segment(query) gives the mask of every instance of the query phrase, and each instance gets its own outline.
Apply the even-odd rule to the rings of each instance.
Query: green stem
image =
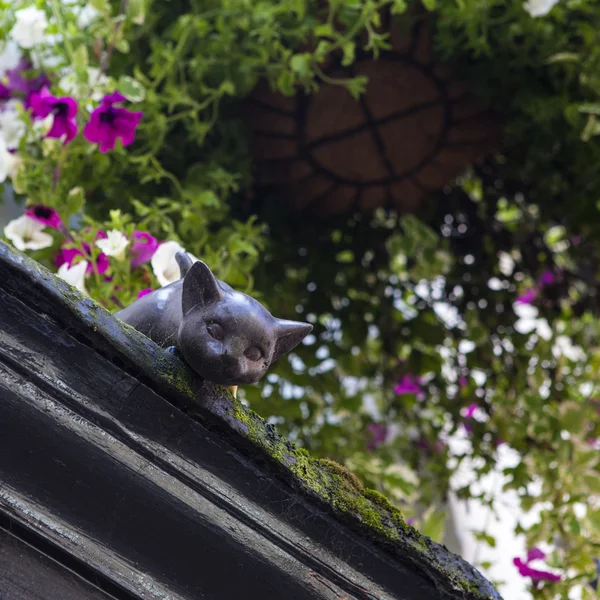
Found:
[[[74,62],[74,51],[67,33],[62,20],[62,16],[60,12],[58,0],[51,0],[51,5],[53,14],[55,18],[58,29],[63,39],[64,44],[70,59],[72,65]]]

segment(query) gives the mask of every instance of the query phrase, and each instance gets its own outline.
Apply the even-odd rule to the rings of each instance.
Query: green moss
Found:
[[[359,490],[364,487],[356,475],[340,464],[333,460],[328,458],[323,458],[321,459],[314,459],[317,464],[327,470],[331,473],[340,476],[342,484],[343,485],[352,489]]]

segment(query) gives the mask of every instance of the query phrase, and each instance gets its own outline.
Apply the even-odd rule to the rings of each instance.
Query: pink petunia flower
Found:
[[[541,581],[543,580],[553,582],[557,582],[561,580],[561,576],[547,571],[540,570],[530,567],[528,563],[524,563],[520,558],[514,558],[513,561],[514,565],[518,568],[520,574],[524,577],[530,577],[535,582]]]
[[[516,298],[516,303],[523,304],[531,304],[536,298],[538,294],[538,290],[535,288],[533,288],[528,290]]]
[[[55,209],[42,205],[36,205],[25,208],[25,214],[31,218],[51,228],[59,230],[63,230],[64,226],[61,218]]]
[[[153,236],[146,232],[138,231],[134,231],[132,236],[134,240],[130,252],[133,257],[131,261],[131,267],[134,269],[146,262],[149,262],[156,251],[159,245],[157,240]]]
[[[118,138],[121,138],[123,147],[130,145],[135,140],[135,131],[143,115],[143,112],[133,112],[123,108],[114,106],[114,104],[125,102],[126,98],[117,92],[104,97],[99,107],[92,112],[90,120],[84,128],[84,137],[90,142],[100,144],[100,152],[104,153],[113,149]]]
[[[424,393],[421,386],[422,382],[421,377],[408,374],[403,376],[394,388],[395,395],[402,395],[415,394],[419,400],[424,399]]]
[[[84,242],[82,245],[84,249],[83,253],[79,248],[63,247],[59,253],[55,258],[55,263],[58,268],[63,264],[66,263],[71,267],[77,257],[82,256],[88,263],[86,274],[90,274],[94,272],[94,270],[91,258],[91,249],[90,245]],[[98,274],[104,274],[107,270],[109,266],[109,259],[104,253],[100,253],[96,260],[96,267]],[[106,233],[100,231],[96,236],[96,239],[106,239]]]
[[[380,423],[372,423],[367,426],[367,430],[368,430],[372,437],[367,446],[368,451],[374,451],[385,442],[389,433],[389,429],[387,425]]]
[[[139,299],[153,292],[154,290],[150,288],[147,288],[143,289],[138,293],[137,298]]]
[[[64,136],[63,144],[66,144],[76,136],[78,128],[75,120],[77,113],[77,104],[75,100],[68,96],[57,98],[51,95],[48,88],[44,87],[39,93],[33,93],[30,100],[30,104],[34,118],[44,118],[52,114],[54,115],[53,125],[45,137],[59,139]]]

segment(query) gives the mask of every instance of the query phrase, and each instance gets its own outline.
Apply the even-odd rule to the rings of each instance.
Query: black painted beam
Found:
[[[182,600],[203,598],[219,600],[239,599],[407,600],[500,599],[489,583],[471,566],[403,523],[396,512],[372,494],[299,451],[219,387],[198,380],[183,363],[18,252],[0,243],[0,558],[6,564],[12,588],[0,586],[0,598],[27,598],[28,585],[37,587],[41,600],[100,598]],[[58,594],[43,582],[53,579],[67,591]],[[17,576],[19,560],[30,577]]]

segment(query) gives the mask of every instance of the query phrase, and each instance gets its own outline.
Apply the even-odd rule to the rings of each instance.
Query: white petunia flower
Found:
[[[168,241],[159,245],[151,260],[151,267],[161,286],[163,287],[172,283],[180,279],[180,270],[175,258],[178,251],[185,251],[183,247],[178,243],[174,241]],[[188,253],[193,262],[198,262],[197,258]]]
[[[98,18],[101,14],[98,10],[89,4],[83,7],[76,11],[77,25],[79,29],[85,29]]]
[[[118,260],[123,260],[125,257],[125,251],[130,242],[126,236],[121,232],[117,230],[112,230],[107,233],[107,239],[100,239],[96,241],[96,245],[101,249],[104,254],[114,257]]]
[[[4,182],[7,177],[12,179],[14,176],[20,161],[17,156],[8,151],[8,147],[0,131],[0,183]]]
[[[0,43],[0,75],[4,74],[6,71],[11,70],[17,67],[22,55],[21,51],[17,43],[13,40],[6,40]]]
[[[25,135],[26,129],[25,124],[21,118],[16,106],[20,104],[18,100],[10,100],[4,104],[0,113],[0,135],[3,139],[8,150],[13,150],[17,148],[21,139]]]
[[[11,167],[12,156],[8,150],[7,145],[3,137],[0,134],[0,183],[4,182],[9,175],[10,175]]]
[[[23,48],[30,49],[44,42],[46,38],[45,33],[48,26],[48,20],[44,11],[33,7],[28,7],[15,12],[16,22],[9,35]]]
[[[539,17],[547,15],[551,10],[558,2],[558,0],[527,0],[524,5],[524,9],[533,17]]]
[[[4,234],[13,244],[18,250],[23,251],[27,249],[32,250],[38,250],[50,247],[53,243],[52,236],[44,232],[45,225],[25,215],[20,217],[9,222],[4,229]]]
[[[68,263],[64,263],[59,269],[57,275],[62,279],[82,292],[86,294],[88,293],[85,287],[85,276],[88,265],[88,261],[83,260],[72,266],[69,267]]]
[[[87,83],[80,83],[74,71],[67,72],[58,82],[58,86],[68,95],[79,97],[87,94],[94,102],[100,102],[105,94],[105,87],[108,82],[108,77],[101,72],[97,67],[87,67],[88,79]],[[90,96],[88,89],[88,85],[93,90]]]

